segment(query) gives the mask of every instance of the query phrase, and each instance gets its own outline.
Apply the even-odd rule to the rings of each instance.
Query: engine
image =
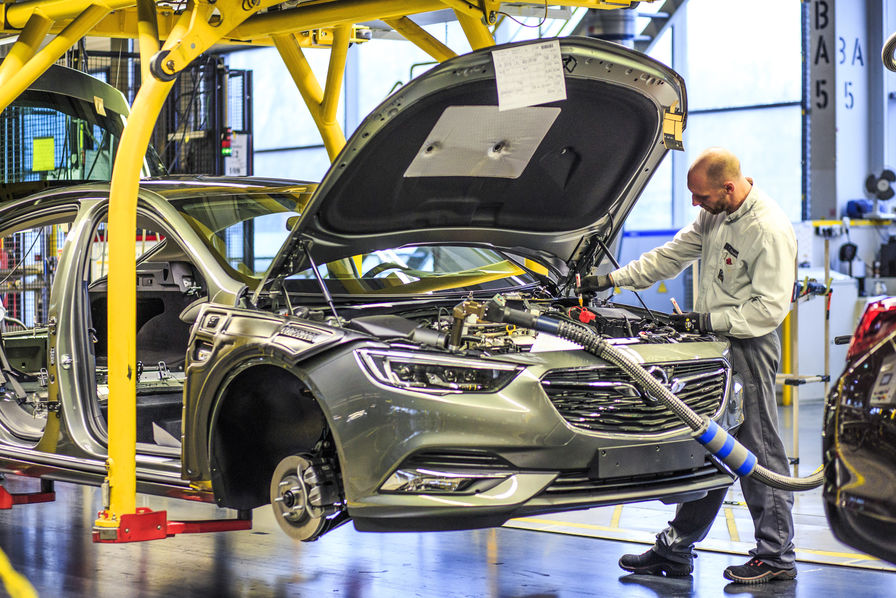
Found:
[[[536,331],[488,321],[484,313],[484,303],[471,299],[456,304],[452,309],[442,308],[436,314],[396,313],[355,317],[347,323],[347,327],[386,340],[393,339],[408,340],[425,345],[441,347],[454,351],[484,351],[494,354],[529,351],[544,341]],[[566,320],[588,328],[606,338],[613,339],[614,344],[655,343],[672,343],[699,339],[697,335],[678,332],[670,326],[662,314],[654,315],[643,310],[616,305],[606,301],[582,307],[573,299],[561,301],[543,302],[512,297],[499,297],[518,309],[525,309],[534,315],[548,315],[553,318]]]

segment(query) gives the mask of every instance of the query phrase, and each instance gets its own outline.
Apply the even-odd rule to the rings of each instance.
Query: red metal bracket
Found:
[[[199,533],[248,530],[252,528],[251,510],[244,516],[234,519],[179,521],[167,521],[167,511],[156,511],[143,507],[137,507],[135,514],[123,514],[118,527],[101,528],[95,527],[93,531],[93,541],[97,543],[119,543],[145,541],[168,538],[180,533]]]
[[[52,489],[52,484],[51,482],[47,488],[42,483],[42,491],[29,493],[10,493],[4,487],[0,486],[0,510],[7,510],[18,504],[29,504],[49,502],[55,501],[55,493]]]

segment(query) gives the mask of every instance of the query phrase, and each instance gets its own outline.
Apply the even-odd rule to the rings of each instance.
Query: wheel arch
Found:
[[[250,509],[269,503],[269,482],[279,461],[287,455],[332,452],[332,458],[338,462],[330,425],[324,410],[308,384],[298,372],[276,363],[260,362],[240,369],[226,381],[218,393],[209,419],[208,454],[212,485],[218,505],[238,509]]]

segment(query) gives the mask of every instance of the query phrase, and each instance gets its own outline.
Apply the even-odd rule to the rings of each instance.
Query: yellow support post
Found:
[[[793,311],[791,311],[785,318],[782,324],[782,373],[786,374],[796,375],[797,373],[793,371],[793,367],[791,359],[792,355],[792,346],[791,325],[792,327],[791,315]],[[784,384],[782,388],[782,406],[790,406],[792,401],[792,385]],[[792,310],[798,310],[798,303],[793,306]]]
[[[163,69],[144,81],[137,95],[116,155],[110,188],[108,225],[110,233],[109,250],[108,303],[119,307],[108,312],[108,329],[120,332],[109,337],[108,360],[109,406],[108,411],[109,446],[106,479],[104,483],[104,507],[95,523],[95,537],[100,541],[128,541],[140,539],[118,529],[123,516],[137,516],[136,511],[136,265],[135,261],[137,200],[141,167],[154,125],[180,69],[219,40],[227,31],[264,6],[263,2],[253,4],[240,0],[218,0],[216,5],[228,27],[214,28],[207,25],[213,8],[206,0],[191,1],[172,30],[169,38],[154,60],[158,63],[170,56],[173,64],[162,64]],[[165,529],[160,534],[151,537],[165,537]],[[173,66],[177,69],[173,72],[167,71]]]
[[[137,8],[138,18],[137,27],[141,72],[141,81],[145,82],[150,79],[150,63],[153,56],[158,53],[160,44],[158,23],[155,0],[137,0]]]
[[[109,229],[109,255],[108,302],[118,308],[108,310],[108,329],[120,332],[110,336],[108,346],[108,428],[109,446],[106,484],[108,488],[108,501],[95,524],[96,528],[117,528],[121,515],[134,513],[136,509],[136,273],[135,257],[136,204],[141,166],[154,124],[174,81],[163,82],[152,77],[143,83],[137,95],[115,159],[111,183],[108,225]]]
[[[109,273],[108,278],[109,302],[119,307],[108,312],[108,329],[122,332],[110,336],[108,353],[109,389],[110,398],[108,407],[109,451],[107,464],[108,504],[96,522],[96,527],[118,527],[118,516],[135,512],[136,500],[136,333],[136,274],[135,259],[136,201],[143,155],[149,142],[154,124],[173,84],[151,78],[144,82],[138,93],[128,122],[143,126],[125,126],[115,163],[111,182],[109,214]]]
[[[344,136],[338,124],[337,119],[338,104],[345,72],[345,67],[351,34],[351,25],[340,25],[335,28],[333,43],[331,48],[323,100],[321,104],[321,113],[323,121],[327,126],[336,126],[339,130],[339,135],[341,139],[339,151],[345,142]],[[331,160],[335,157],[335,153],[330,153]]]
[[[345,144],[345,137],[335,117],[344,70],[350,29],[347,25],[341,25],[336,30],[327,74],[326,89],[321,88],[294,35],[280,35],[272,36],[273,42],[304,100],[321,135],[332,162]]]
[[[8,54],[0,65],[0,88],[2,88],[8,79],[22,68],[24,64],[34,56],[54,22],[38,11],[34,11]]]
[[[92,27],[110,12],[108,7],[97,4],[91,4],[47,45],[33,56],[16,72],[7,78],[5,83],[0,90],[0,112],[4,109],[54,63],[62,56],[64,52],[90,31]]]
[[[383,19],[385,23],[391,27],[398,33],[424,51],[438,61],[441,62],[456,56],[455,52],[430,34],[416,23],[407,17]]]

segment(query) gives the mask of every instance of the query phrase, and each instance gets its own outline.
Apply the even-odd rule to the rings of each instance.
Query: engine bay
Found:
[[[398,303],[380,307],[375,313],[352,313],[350,317],[338,323],[336,318],[314,310],[300,309],[298,315],[312,319],[319,319],[388,341],[412,342],[457,352],[470,351],[483,351],[493,354],[528,352],[537,346],[538,331],[489,321],[484,313],[485,301],[469,298],[450,307],[446,305],[423,310]],[[607,300],[598,300],[583,306],[574,298],[549,301],[526,298],[513,295],[498,295],[494,298],[538,316],[545,316],[574,323],[600,335],[614,344],[663,343],[691,342],[698,340],[717,340],[712,336],[681,332],[670,326],[665,314],[656,314],[641,308],[617,305]]]

